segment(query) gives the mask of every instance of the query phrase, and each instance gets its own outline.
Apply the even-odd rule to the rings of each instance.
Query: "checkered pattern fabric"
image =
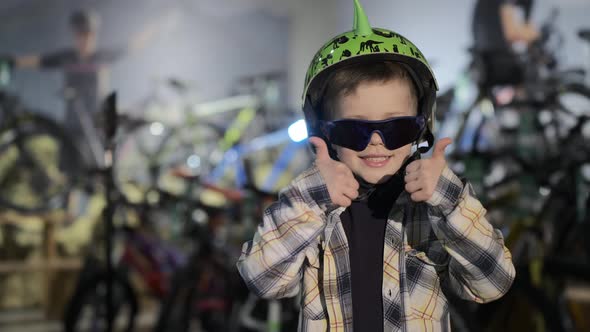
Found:
[[[462,298],[481,303],[496,300],[509,290],[515,275],[510,253],[506,247],[501,232],[492,227],[485,217],[486,211],[476,198],[470,185],[460,180],[449,168],[445,168],[440,178],[434,195],[428,202],[414,203],[404,191],[391,208],[385,234],[382,293],[385,331],[450,331],[449,311],[446,294],[452,292]],[[244,244],[242,254],[237,264],[238,270],[252,292],[263,298],[292,297],[301,292],[302,296],[299,331],[352,331],[352,300],[348,242],[339,217],[345,208],[332,205],[327,188],[317,167],[313,166],[295,179],[279,196],[279,200],[268,208],[252,240]]]

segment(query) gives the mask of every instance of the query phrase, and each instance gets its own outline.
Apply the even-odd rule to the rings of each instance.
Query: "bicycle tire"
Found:
[[[517,276],[513,285],[512,292],[531,306],[537,313],[537,318],[542,317],[542,323],[545,331],[550,332],[557,332],[566,331],[564,321],[557,315],[561,311],[545,291],[530,284],[530,274],[527,268],[521,268],[520,278]]]
[[[460,300],[450,302],[452,331],[464,332],[529,331],[562,332],[567,330],[561,317],[556,317],[560,310],[549,298],[543,290],[532,287],[527,281],[517,280],[513,285],[510,291],[497,301],[485,304],[477,304]],[[522,272],[524,278],[528,278],[528,273]]]
[[[104,294],[101,294],[101,289],[106,287],[108,277],[105,271],[101,269],[100,272],[95,271],[91,276],[82,276],[76,290],[68,303],[64,316],[63,322],[64,332],[74,332],[87,331],[84,327],[88,322],[94,326],[101,326],[91,331],[103,331],[106,327],[106,313]],[[122,308],[128,307],[128,317],[123,317],[124,321],[122,331],[131,332],[135,330],[135,322],[139,307],[136,294],[127,278],[118,270],[113,276],[113,289],[114,317],[113,328],[117,324]],[[90,319],[86,319],[87,314],[86,311],[88,304],[95,314]],[[95,316],[98,311],[98,317]]]
[[[173,278],[172,288],[163,301],[154,332],[167,332],[172,331],[177,332],[201,331],[214,332],[221,331],[225,332],[230,330],[231,321],[227,319],[231,313],[232,295],[232,280],[229,271],[206,260],[199,260],[176,272]],[[213,295],[200,289],[203,283],[212,281],[221,289],[214,290]],[[217,300],[222,302],[219,308],[203,309],[202,306],[212,295],[213,303]],[[210,273],[209,279],[205,276],[208,269]]]
[[[551,105],[554,109],[576,117],[576,121],[578,122],[582,119],[590,117],[590,88],[580,84],[571,83],[561,87],[552,100]],[[571,143],[567,141],[571,133],[571,128],[576,126],[571,124],[563,128],[556,128],[562,132],[558,132],[560,141],[559,145]],[[582,143],[581,146],[585,146]]]
[[[185,193],[188,184],[182,179],[169,177],[169,170],[176,166],[185,165],[197,174],[206,174],[211,168],[210,156],[214,150],[220,135],[218,129],[203,123],[188,127],[166,127],[158,122],[153,122],[138,127],[122,136],[117,145],[114,164],[115,182],[118,189],[129,201],[137,203],[143,201],[150,188],[156,188],[179,195]]]
[[[181,275],[185,273],[179,273],[173,277],[174,282],[169,293],[163,300],[154,330],[154,332],[161,332],[172,331],[185,332],[189,330],[190,324],[190,304],[196,292],[195,281],[189,282],[187,278]]]
[[[67,195],[73,183],[80,165],[79,153],[72,140],[58,124],[48,118],[38,115],[28,114],[14,121],[17,128],[7,129],[0,133],[0,171],[3,171],[0,177],[1,188],[0,193],[0,207],[11,209],[23,213],[38,213],[65,206]],[[68,163],[64,162],[66,153],[68,157]]]
[[[580,110],[590,117],[590,87],[581,84],[575,83],[571,83],[565,85],[559,89],[557,96],[557,100],[559,105],[564,108],[575,114],[580,112],[571,108],[574,108],[570,105],[565,105],[563,100],[559,99],[568,94],[573,94],[577,95],[583,99],[585,99],[585,102],[582,102],[581,107],[584,109]]]

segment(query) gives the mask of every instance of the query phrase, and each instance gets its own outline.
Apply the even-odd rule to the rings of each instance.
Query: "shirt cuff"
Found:
[[[431,198],[427,202],[428,204],[439,209],[444,215],[448,215],[458,204],[464,187],[463,181],[446,165],[440,176],[434,193]]]

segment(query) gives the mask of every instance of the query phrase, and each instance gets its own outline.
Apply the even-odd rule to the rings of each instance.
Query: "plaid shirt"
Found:
[[[414,203],[405,190],[393,205],[389,215],[385,233],[382,292],[384,320],[384,331],[450,331],[448,303],[444,292],[453,292],[462,298],[481,303],[498,299],[509,290],[515,275],[510,253],[505,246],[501,233],[492,227],[485,218],[486,211],[474,196],[470,185],[462,182],[449,168],[444,168],[435,192],[428,202]],[[352,301],[349,250],[346,236],[339,216],[346,208],[333,206],[326,187],[317,167],[313,166],[295,179],[279,196],[279,200],[268,208],[252,240],[244,244],[241,256],[237,264],[240,273],[251,291],[263,298],[279,298],[296,296],[301,291],[302,298],[299,331],[352,331]]]

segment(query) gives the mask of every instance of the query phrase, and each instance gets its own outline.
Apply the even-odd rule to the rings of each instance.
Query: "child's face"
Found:
[[[74,32],[75,47],[79,54],[83,55],[87,55],[91,54],[95,51],[96,47],[96,33],[91,31],[92,32]]]
[[[342,119],[382,120],[404,116],[416,116],[416,110],[411,101],[410,88],[406,82],[399,80],[393,80],[386,82],[362,82],[353,93],[342,97],[339,101],[335,120]],[[340,161],[347,165],[352,172],[360,176],[369,183],[381,183],[386,181],[397,172],[410,153],[411,149],[411,143],[394,150],[388,150],[383,143],[379,134],[373,132],[370,142],[364,150],[359,152],[336,145],[334,145]]]

